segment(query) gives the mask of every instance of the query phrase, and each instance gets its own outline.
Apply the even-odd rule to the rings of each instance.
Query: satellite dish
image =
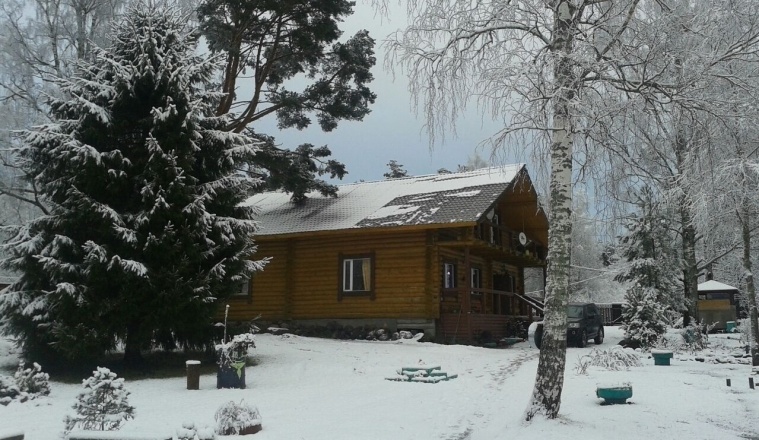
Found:
[[[525,245],[527,244],[527,238],[525,233],[524,232],[520,232],[518,237],[519,241],[520,244],[524,246]]]
[[[494,216],[494,212],[493,210],[489,210],[486,214],[487,219],[492,221]]]

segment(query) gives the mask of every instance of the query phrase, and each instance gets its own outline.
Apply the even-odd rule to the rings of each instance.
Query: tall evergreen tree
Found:
[[[252,160],[257,148],[250,136],[227,132],[232,116],[214,114],[222,95],[207,90],[217,65],[211,59],[195,55],[198,37],[186,28],[187,19],[168,9],[144,4],[131,9],[115,27],[112,46],[107,50],[96,50],[95,63],[82,63],[79,75],[62,85],[70,98],[50,103],[54,122],[30,130],[20,153],[26,170],[51,206],[50,213],[21,228],[7,247],[12,254],[2,265],[22,275],[0,302],[3,333],[18,337],[27,356],[50,359],[96,356],[124,340],[126,361],[139,361],[142,349],[151,347],[200,346],[208,341],[211,320],[218,302],[232,294],[240,283],[262,264],[248,259],[256,249],[251,239],[254,230],[253,208],[240,205],[258,182],[237,172]]]
[[[651,346],[666,331],[665,310],[670,309],[680,311],[684,309],[683,293],[678,282],[679,260],[672,244],[672,238],[666,227],[666,222],[658,209],[654,194],[650,187],[644,186],[637,195],[637,204],[641,212],[628,223],[627,228],[630,233],[621,239],[621,256],[626,262],[622,271],[614,278],[618,281],[631,283],[625,294],[625,305],[623,309],[623,317],[626,324],[625,331],[625,338],[643,346]]]

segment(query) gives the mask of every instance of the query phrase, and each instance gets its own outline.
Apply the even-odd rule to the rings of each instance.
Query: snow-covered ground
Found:
[[[649,355],[641,354],[643,366],[624,371],[610,371],[591,366],[585,376],[574,372],[579,357],[595,348],[569,348],[560,419],[553,421],[539,419],[526,426],[521,420],[533,386],[538,351],[526,342],[504,349],[438,345],[411,341],[389,342],[342,341],[290,336],[258,335],[256,353],[257,365],[246,369],[247,390],[216,390],[214,374],[201,376],[200,391],[187,391],[185,378],[127,381],[126,386],[131,393],[130,402],[136,409],[136,418],[126,423],[123,430],[174,432],[184,421],[213,425],[215,412],[224,402],[244,400],[259,406],[264,430],[252,437],[259,440],[318,440],[367,439],[371,440],[584,439],[759,439],[759,389],[749,390],[750,365],[734,363],[738,335],[714,335],[704,363],[691,354],[676,354],[671,366],[655,366]],[[63,419],[82,386],[53,382],[51,397],[0,407],[0,430],[23,430],[26,440],[52,440],[63,430]],[[421,364],[436,365],[459,378],[434,384],[385,381],[401,367]],[[631,382],[634,394],[627,405],[603,405],[595,395],[596,384]],[[7,341],[0,341],[0,368],[17,363]],[[610,349],[622,337],[619,328],[607,327],[607,339],[600,348]],[[732,386],[726,387],[726,378],[731,378]]]

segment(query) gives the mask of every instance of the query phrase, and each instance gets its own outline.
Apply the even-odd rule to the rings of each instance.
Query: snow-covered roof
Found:
[[[501,167],[488,168],[467,172],[431,175],[343,185],[338,186],[337,197],[325,197],[318,193],[309,193],[305,203],[295,204],[290,199],[291,195],[280,191],[267,192],[256,195],[247,200],[246,204],[257,206],[260,212],[256,219],[260,225],[258,235],[273,235],[306,232],[378,227],[432,224],[442,224],[477,221],[503,192],[515,181],[525,164],[514,164]]]
[[[719,291],[734,290],[738,290],[737,288],[723,283],[711,280],[698,284],[698,292],[705,291]]]

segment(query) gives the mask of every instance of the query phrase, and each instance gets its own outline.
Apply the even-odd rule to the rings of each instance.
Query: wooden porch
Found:
[[[472,344],[486,342],[482,339],[489,339],[495,342],[509,335],[509,327],[523,323],[527,325],[543,314],[543,304],[539,301],[516,292],[509,292],[491,289],[475,288],[459,288],[457,289],[444,289],[441,293],[441,311],[438,328],[438,333],[446,343]],[[459,305],[457,310],[450,307],[446,307],[446,303]]]

